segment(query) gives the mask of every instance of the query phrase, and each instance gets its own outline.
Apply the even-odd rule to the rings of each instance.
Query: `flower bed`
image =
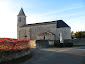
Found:
[[[16,52],[23,49],[29,49],[30,47],[29,39],[28,38],[17,40],[19,39],[13,39],[5,38],[1,38],[0,41],[0,52],[2,53],[7,51],[11,51],[9,52],[14,51]]]

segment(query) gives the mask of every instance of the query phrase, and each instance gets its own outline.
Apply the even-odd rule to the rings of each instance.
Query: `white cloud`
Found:
[[[75,7],[63,9],[50,12],[47,12],[40,15],[38,16],[43,16],[51,14],[56,13],[67,11],[76,9],[80,8],[84,8],[85,6],[78,6],[80,7]]]
[[[76,17],[78,15],[80,15],[84,13],[82,12],[70,13],[66,14],[68,13],[61,14],[61,12],[74,10],[75,9],[77,9],[85,7],[85,6],[78,6],[80,7],[76,7],[64,9],[50,12],[45,13],[41,14],[27,14],[27,23],[31,23],[43,22],[55,20],[62,19],[72,19],[70,18],[75,16]],[[55,14],[58,13],[59,13],[60,11],[60,14]],[[29,21],[30,21],[31,22],[29,22]]]

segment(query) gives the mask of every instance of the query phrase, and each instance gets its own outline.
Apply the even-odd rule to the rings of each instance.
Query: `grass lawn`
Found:
[[[0,63],[1,64],[19,64],[25,61],[30,59],[31,58],[33,54],[29,54],[31,55],[27,55],[16,59],[10,60]]]

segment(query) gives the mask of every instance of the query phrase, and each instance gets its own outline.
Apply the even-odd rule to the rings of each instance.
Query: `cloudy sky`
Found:
[[[25,13],[27,17],[27,24],[34,23],[42,22],[46,22],[56,20],[61,20],[61,19],[65,21],[71,28],[71,31],[75,31],[73,32],[84,30],[85,32],[85,0],[0,0],[0,37],[13,38],[17,38],[17,16],[22,6],[22,9],[23,7]]]

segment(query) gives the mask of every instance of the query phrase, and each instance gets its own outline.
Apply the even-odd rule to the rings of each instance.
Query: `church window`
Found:
[[[21,22],[21,17],[19,17],[19,22]]]

